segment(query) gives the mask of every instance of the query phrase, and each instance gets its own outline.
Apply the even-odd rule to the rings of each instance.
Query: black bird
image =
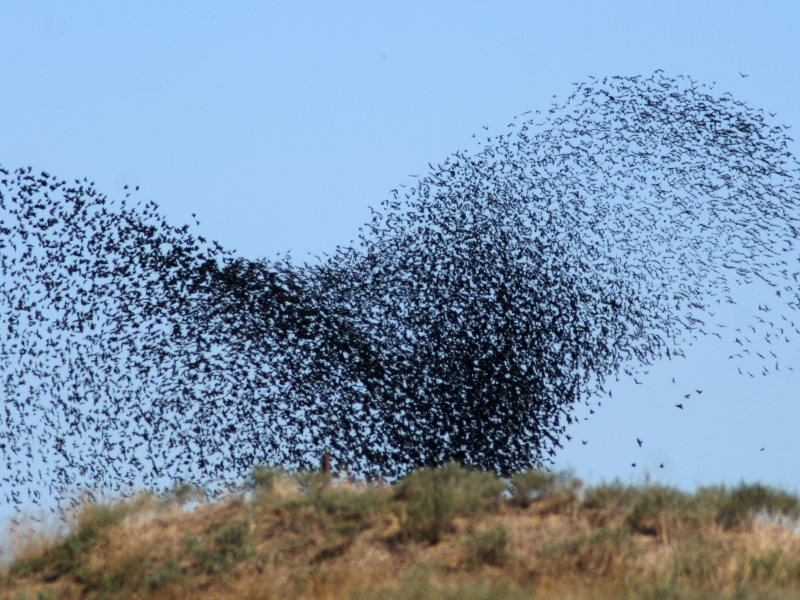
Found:
[[[739,73],[743,78],[748,76],[750,74],[744,74],[740,72]]]
[[[664,468],[664,464],[662,462],[660,465],[660,468],[664,469],[662,468]]]
[[[704,324],[685,320],[687,309],[706,306],[708,296],[733,302],[730,283],[761,278],[779,291],[797,283],[797,273],[782,270],[766,258],[797,242],[800,169],[784,127],[766,127],[758,113],[727,94],[716,97],[692,79],[654,74],[647,78],[597,78],[579,85],[568,101],[531,114],[507,135],[489,138],[476,153],[458,151],[407,186],[398,184],[359,231],[359,243],[339,246],[312,266],[283,259],[250,260],[169,224],[152,201],[130,206],[97,191],[87,178],[72,184],[31,168],[0,170],[1,346],[26,350],[0,353],[1,449],[16,455],[6,476],[12,481],[39,481],[20,460],[30,447],[73,465],[93,457],[84,479],[104,478],[92,484],[145,484],[189,470],[210,496],[222,488],[222,477],[242,478],[256,461],[292,469],[312,468],[308,458],[329,450],[333,463],[351,462],[364,478],[395,480],[416,468],[455,460],[474,468],[511,472],[546,463],[578,407],[635,358],[646,369],[668,337],[667,359],[682,354],[677,340],[692,342]],[[148,465],[143,469],[133,448],[110,454],[103,447],[124,421],[147,445]],[[50,489],[71,488],[74,470],[53,470]],[[49,427],[38,437],[29,426],[45,417]],[[27,402],[21,389],[35,380],[37,392]],[[714,218],[692,227],[701,217],[698,206]],[[192,407],[191,421],[173,417]],[[735,344],[753,343],[740,332]],[[649,147],[670,160],[654,160]]]
[[[640,448],[641,446],[642,448],[642,443],[643,443],[640,439],[636,438],[638,439],[636,440]]]

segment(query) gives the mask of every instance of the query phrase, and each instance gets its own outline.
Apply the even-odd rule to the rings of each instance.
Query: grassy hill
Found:
[[[194,490],[183,485],[161,499],[143,492],[128,500],[97,505],[86,502],[74,516],[70,535],[50,542],[15,532],[17,559],[0,573],[0,597],[9,599],[104,598],[177,599],[202,598],[270,599],[287,598],[374,600],[451,599],[641,599],[666,600],[725,599],[800,599],[800,535],[777,523],[779,518],[792,523],[800,516],[800,500],[791,494],[759,485],[701,488],[694,495],[655,485],[631,486],[614,483],[583,489],[581,482],[567,475],[527,471],[504,483],[492,475],[451,465],[418,471],[392,486],[355,484],[320,473],[289,473],[260,467],[252,472],[255,492],[199,505],[191,512],[180,508]]]

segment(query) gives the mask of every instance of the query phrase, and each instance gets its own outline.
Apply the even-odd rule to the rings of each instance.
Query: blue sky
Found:
[[[565,100],[576,84],[592,75],[688,75],[754,107],[778,113],[777,122],[800,128],[800,44],[800,5],[793,2],[504,2],[194,2],[19,2],[4,6],[0,95],[0,164],[7,168],[30,166],[68,180],[88,177],[100,191],[121,200],[123,184],[142,186],[138,199],[156,201],[166,218],[253,260],[290,250],[296,264],[351,242],[389,191],[459,150],[475,151],[472,133],[502,133],[511,117]],[[754,481],[800,490],[800,392],[800,338],[780,349],[781,371],[754,378],[738,375],[732,339],[705,338],[685,349],[686,358],[655,363],[638,386],[627,377],[608,383],[614,397],[577,413],[590,418],[567,431],[573,438],[556,457],[558,467],[570,467],[585,481],[641,482],[648,471],[653,480],[691,491],[698,485]],[[738,303],[721,316],[740,327],[750,323],[758,305],[775,295],[755,284],[733,294]]]

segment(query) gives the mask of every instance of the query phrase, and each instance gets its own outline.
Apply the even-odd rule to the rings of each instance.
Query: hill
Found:
[[[278,469],[256,468],[251,475],[254,491],[211,502],[200,501],[192,512],[181,508],[198,490],[180,485],[161,498],[149,491],[106,504],[84,503],[74,515],[69,535],[56,540],[26,537],[23,530],[15,531],[17,559],[0,573],[0,594],[7,599],[107,598],[182,599],[186,598],[407,600],[437,598],[476,600],[500,598],[575,599],[661,599],[666,600],[800,598],[800,535],[781,524],[793,526],[800,514],[800,500],[795,495],[756,484],[700,488],[693,495],[658,485],[627,486],[617,482],[586,488],[572,476],[528,470],[506,481],[450,463],[442,468],[418,470],[391,486],[361,484],[319,472],[287,473]]]

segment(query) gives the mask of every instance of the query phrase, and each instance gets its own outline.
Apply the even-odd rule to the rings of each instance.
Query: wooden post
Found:
[[[330,485],[331,477],[331,458],[329,452],[324,452],[322,456],[321,465],[321,470],[323,478],[323,489],[327,489]]]
[[[321,465],[321,471],[325,474],[330,474],[331,470],[330,455],[328,452],[324,452],[322,456]]]

